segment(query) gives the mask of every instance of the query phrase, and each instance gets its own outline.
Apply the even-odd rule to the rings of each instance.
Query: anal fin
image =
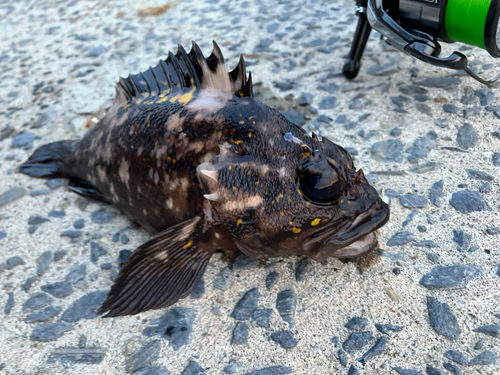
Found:
[[[189,295],[202,276],[210,258],[217,247],[212,236],[213,232],[211,228],[207,230],[206,222],[199,215],[191,219],[164,230],[136,249],[120,271],[106,299],[97,312],[101,314],[107,312],[106,317],[111,317],[136,314],[151,309],[166,307]]]
[[[69,179],[68,188],[77,193],[83,196],[90,198],[107,202],[107,201],[101,194],[92,184],[85,180],[79,178],[73,177]]]

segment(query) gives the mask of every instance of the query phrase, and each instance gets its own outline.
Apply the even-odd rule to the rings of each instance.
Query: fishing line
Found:
[[[445,30],[448,37],[453,40],[485,49],[484,37],[487,14],[492,0],[448,0],[445,11]]]

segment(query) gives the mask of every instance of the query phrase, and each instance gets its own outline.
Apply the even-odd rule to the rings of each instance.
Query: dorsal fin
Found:
[[[250,72],[247,81],[245,62],[242,56],[234,70],[228,72],[222,52],[214,40],[212,54],[206,59],[197,44],[192,41],[192,49],[188,54],[180,44],[176,54],[169,52],[167,59],[160,61],[155,67],[151,67],[146,71],[120,79],[116,86],[116,93],[115,103],[119,104],[158,95],[167,95],[174,91],[182,90],[190,88],[194,85],[198,89],[206,90],[215,89],[227,93],[233,93],[239,97],[253,97],[252,81]]]

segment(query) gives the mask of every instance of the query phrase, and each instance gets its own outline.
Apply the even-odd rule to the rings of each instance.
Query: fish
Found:
[[[376,230],[384,225],[390,217],[389,207],[365,178],[362,169],[356,170],[351,156],[345,149],[326,138],[311,134],[253,96],[252,74],[247,74],[243,56],[232,72],[227,69],[221,50],[214,40],[211,55],[205,58],[199,46],[193,42],[189,54],[180,44],[176,54],[169,52],[167,58],[145,71],[119,80],[114,101],[103,118],[79,140],[63,140],[40,146],[20,168],[20,172],[32,177],[63,177],[69,180],[68,187],[77,193],[109,203],[154,233],[148,241],[136,248],[121,269],[98,313],[106,317],[129,315],[170,306],[188,295],[199,282],[213,253],[219,249],[230,255],[242,253],[257,259],[296,255],[307,256],[319,262],[330,257],[347,258],[359,257],[377,248]]]

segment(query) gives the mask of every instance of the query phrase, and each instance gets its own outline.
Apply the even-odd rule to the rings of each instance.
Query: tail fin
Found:
[[[32,177],[59,177],[63,175],[61,168],[66,164],[66,160],[72,151],[72,147],[75,141],[69,140],[65,140],[47,144],[40,147],[35,151],[27,161],[20,166],[19,171]]]

